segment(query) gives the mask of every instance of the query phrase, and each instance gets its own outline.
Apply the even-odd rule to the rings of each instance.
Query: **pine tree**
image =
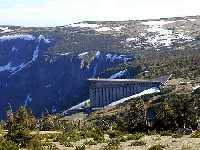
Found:
[[[6,125],[8,132],[8,134],[6,136],[7,139],[12,141],[16,143],[22,147],[26,146],[32,138],[32,135],[30,133],[34,128],[36,123],[35,119],[31,112],[29,112],[23,107],[19,107],[19,108],[15,114],[13,114],[12,118],[11,118],[6,121]]]

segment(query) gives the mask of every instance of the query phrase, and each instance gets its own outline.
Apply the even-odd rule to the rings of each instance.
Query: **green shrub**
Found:
[[[162,131],[158,133],[162,136],[172,136],[174,134],[170,131]]]
[[[63,144],[66,143],[70,142],[74,142],[78,141],[82,138],[78,132],[73,131],[70,133],[65,133],[61,135],[60,134],[57,138],[57,140]]]
[[[154,135],[158,134],[156,130],[151,130],[153,131],[148,131],[147,135]]]
[[[8,118],[6,122],[6,128],[8,131],[7,135],[5,135],[6,139],[12,141],[17,144],[21,146],[19,147],[26,147],[33,138],[34,137],[30,134],[33,129],[35,128],[36,122],[35,118],[34,117],[31,112],[31,111],[26,110],[26,108],[22,107],[20,107],[15,114],[11,113],[6,117]]]
[[[95,141],[91,140],[87,141],[83,144],[88,145],[95,145],[99,144]]]
[[[143,136],[144,138],[144,133],[135,133],[127,136],[127,140],[138,140],[142,138]]]
[[[108,131],[107,134],[108,134],[110,138],[116,138],[122,136],[124,134],[122,132],[115,130],[111,130],[113,131]]]
[[[70,143],[71,141],[71,140],[69,136],[65,134],[58,136],[57,139],[59,142],[67,147],[71,147],[74,146]]]
[[[139,146],[146,145],[146,142],[145,142],[141,140],[137,141],[133,141],[131,144],[131,146]]]
[[[158,144],[159,145],[154,145],[149,148],[148,150],[162,150],[166,147],[165,146]]]
[[[104,134],[102,132],[98,131],[94,132],[93,131],[93,135],[92,133],[91,138],[93,138],[93,140],[99,143],[101,143],[105,141],[104,136]]]
[[[193,138],[200,138],[200,130],[196,130],[198,131],[193,132],[191,136]]]
[[[119,136],[118,139],[120,142],[126,142],[127,141],[127,137],[121,136]]]
[[[32,140],[27,144],[26,148],[29,150],[30,149],[31,150],[35,149],[36,150],[43,150],[43,145],[40,141],[36,140]]]
[[[19,150],[19,149],[18,145],[11,141],[9,141],[1,139],[0,144],[0,150]]]

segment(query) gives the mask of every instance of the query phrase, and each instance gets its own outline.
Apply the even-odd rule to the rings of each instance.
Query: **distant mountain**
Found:
[[[193,16],[191,17],[169,18],[154,20],[120,21],[98,22],[88,21],[64,26],[40,28],[33,27],[7,26],[0,26],[0,118],[4,116],[3,112],[10,104],[14,110],[20,105],[24,105],[27,107],[31,107],[36,115],[40,115],[43,111],[51,113],[62,111],[87,99],[88,99],[88,86],[87,79],[93,77],[116,78],[132,78],[150,68],[149,66],[156,63],[154,61],[160,62],[164,61],[163,57],[169,59],[176,57],[176,59],[183,55],[190,55],[194,56],[193,51],[199,53],[200,39],[200,16]],[[154,56],[162,56],[160,59]],[[171,73],[169,69],[165,71]]]

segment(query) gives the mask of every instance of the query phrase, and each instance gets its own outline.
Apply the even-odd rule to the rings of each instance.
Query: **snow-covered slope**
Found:
[[[125,102],[126,101],[130,100],[134,98],[140,97],[144,95],[156,93],[159,93],[160,91],[160,89],[156,87],[154,87],[147,90],[144,90],[143,92],[130,96],[117,101],[112,103],[107,106],[107,107],[111,107]]]

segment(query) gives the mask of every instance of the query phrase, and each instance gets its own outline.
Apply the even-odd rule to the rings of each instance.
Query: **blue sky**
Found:
[[[166,17],[179,16],[196,15],[200,15],[200,0],[0,0],[0,25],[12,25],[35,26],[49,26],[64,25],[76,22],[87,20],[127,20],[142,19],[155,18]]]

